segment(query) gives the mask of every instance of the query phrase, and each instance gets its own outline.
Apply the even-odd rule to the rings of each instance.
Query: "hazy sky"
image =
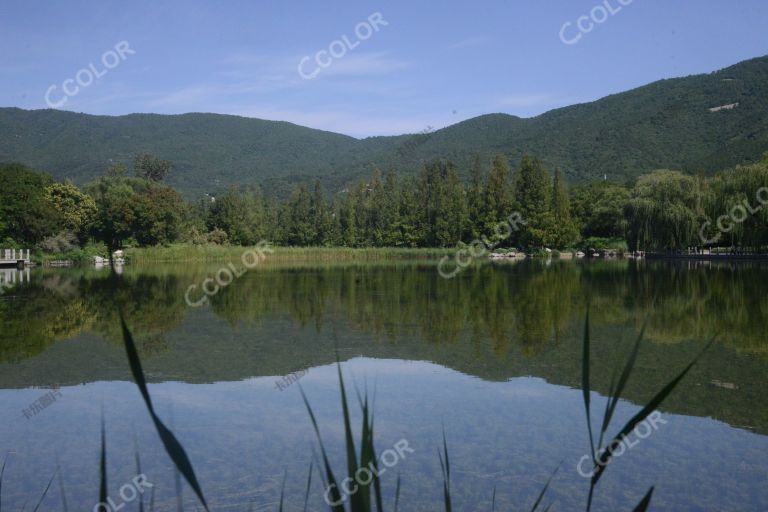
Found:
[[[707,72],[768,53],[768,0],[493,0],[425,2],[416,0],[270,1],[18,1],[0,0],[0,106],[45,109],[48,101],[62,109],[95,114],[215,112],[286,121],[357,136],[395,134],[442,127],[483,113],[502,112],[527,117],[561,106],[588,101],[664,78]]]

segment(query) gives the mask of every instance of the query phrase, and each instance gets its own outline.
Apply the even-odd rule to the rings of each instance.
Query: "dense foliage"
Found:
[[[262,240],[289,246],[398,247],[450,247],[475,240],[493,240],[501,248],[513,247],[527,250],[583,248],[664,251],[716,246],[763,252],[768,246],[768,161],[724,171],[711,178],[687,175],[679,171],[660,170],[640,177],[634,185],[618,185],[603,181],[568,190],[560,170],[551,173],[539,159],[525,156],[513,168],[501,153],[487,162],[479,156],[471,166],[469,183],[462,181],[460,169],[449,161],[437,161],[424,165],[416,176],[400,176],[391,170],[384,175],[376,168],[369,179],[361,181],[336,194],[327,194],[318,180],[312,187],[298,185],[284,202],[265,197],[259,187],[234,186],[219,196],[210,196],[189,205],[178,192],[160,181],[171,165],[150,155],[139,155],[134,166],[138,176],[128,176],[124,165],[113,166],[82,190],[70,183],[58,183],[19,164],[0,165],[0,239],[8,246],[35,246],[55,254],[98,241],[111,248],[175,243],[253,245]],[[498,225],[514,215],[524,221],[499,242]]]
[[[463,181],[469,178],[475,154],[489,160],[499,152],[515,163],[526,153],[538,155],[549,168],[562,168],[563,178],[574,185],[602,178],[619,184],[656,169],[666,168],[709,173],[740,164],[756,163],[768,144],[768,57],[759,57],[713,73],[663,81],[589,103],[558,109],[527,120],[500,113],[476,117],[433,132],[428,129],[414,135],[359,139],[287,123],[213,114],[96,116],[53,110],[28,111],[11,108],[0,109],[0,162],[18,161],[82,185],[96,178],[111,162],[130,166],[134,154],[151,153],[174,163],[174,172],[166,179],[188,198],[224,192],[231,185],[260,183],[268,196],[287,197],[295,184],[319,178],[325,188],[335,192],[360,179],[367,178],[374,167],[382,169],[396,168],[403,175],[417,175],[423,163],[446,157],[455,163]]]
[[[7,238],[36,244],[53,233],[58,223],[64,223],[64,219],[60,219],[53,203],[46,198],[46,188],[54,182],[49,176],[37,173],[19,164],[0,165],[0,235],[0,239]]]

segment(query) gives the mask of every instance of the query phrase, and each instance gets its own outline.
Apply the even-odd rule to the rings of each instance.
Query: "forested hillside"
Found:
[[[768,57],[761,57],[709,74],[665,80],[589,103],[558,109],[527,120],[504,114],[492,114],[474,118],[431,133],[359,139],[287,123],[215,114],[97,116],[52,110],[27,111],[15,108],[0,108],[0,162],[17,161],[48,172],[57,179],[69,178],[79,185],[93,179],[113,163],[129,164],[137,153],[150,153],[174,163],[174,169],[167,181],[190,198],[222,191],[232,184],[264,183],[266,193],[286,196],[295,183],[320,179],[329,191],[338,191],[352,181],[371,174],[372,168],[394,169],[403,174],[415,174],[424,162],[440,158],[456,163],[460,176],[467,180],[475,154],[489,161],[496,153],[518,162],[524,153],[539,155],[548,168],[560,167],[571,184],[608,176],[609,181],[622,182],[661,167],[709,173],[738,164],[757,162],[768,147]]]

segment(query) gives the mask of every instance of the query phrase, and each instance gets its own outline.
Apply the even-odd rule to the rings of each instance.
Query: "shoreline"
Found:
[[[740,260],[747,261],[764,261],[768,262],[768,254],[660,254],[646,253],[646,259],[651,260],[684,260],[707,261],[736,261]]]

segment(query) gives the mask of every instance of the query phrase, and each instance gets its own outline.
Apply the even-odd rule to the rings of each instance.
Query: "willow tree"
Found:
[[[660,170],[639,178],[632,192],[632,196],[624,208],[624,213],[628,226],[627,231],[628,245],[633,250],[679,250],[702,244],[698,239],[698,229],[703,220],[702,195],[702,181],[694,177],[685,175],[678,171]]]
[[[768,164],[757,164],[751,166],[739,167],[718,173],[709,183],[709,192],[705,200],[705,209],[709,222],[706,234],[714,245],[724,245],[747,248],[758,251],[768,244]]]

